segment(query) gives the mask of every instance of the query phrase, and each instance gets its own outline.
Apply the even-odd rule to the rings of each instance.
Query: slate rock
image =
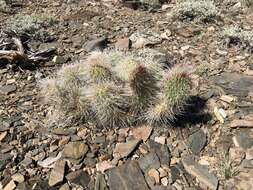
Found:
[[[58,184],[62,182],[63,182],[65,171],[66,162],[63,160],[58,160],[55,164],[53,170],[51,171],[48,184],[50,185],[48,186],[53,186]]]
[[[253,139],[250,135],[250,130],[241,130],[243,131],[239,131],[233,138],[234,144],[238,147],[242,147],[240,148],[246,149],[251,148],[253,145]]]
[[[52,130],[52,134],[53,133],[57,135],[74,135],[76,133],[76,129],[74,128],[65,128],[67,129],[60,127],[58,128],[56,128]]]
[[[33,160],[31,158],[27,157],[25,157],[24,160],[23,159],[20,163],[24,168],[25,166],[25,168],[30,166],[33,162]]]
[[[86,171],[81,170],[77,170],[77,171],[72,172],[66,175],[66,179],[71,183],[79,185],[85,188],[86,187],[88,186],[91,179],[89,175]]]
[[[0,171],[4,169],[7,164],[9,163],[13,156],[12,155],[8,153],[9,154],[6,153],[4,154],[0,154]]]
[[[191,135],[189,137],[188,141],[188,145],[190,149],[192,152],[192,153],[196,154],[196,155],[200,153],[203,148],[205,147],[207,140],[206,134],[205,134],[203,130],[199,129],[201,130],[199,130]]]
[[[149,126],[140,126],[142,127],[133,128],[132,131],[133,135],[135,139],[142,139],[144,142],[148,139],[152,132],[153,128]]]
[[[104,50],[102,49],[106,48],[108,41],[107,37],[102,37],[86,42],[83,46],[83,47],[86,52],[90,52],[96,50]]]
[[[81,141],[76,141],[78,142],[70,142],[64,147],[62,156],[65,158],[70,159],[70,161],[77,163],[78,162],[82,159],[83,159],[86,154],[88,151],[88,147],[85,143]]]
[[[140,139],[136,140],[135,139],[131,140],[127,141],[129,142],[121,143],[117,143],[113,154],[115,155],[119,155],[121,159],[122,158],[129,156],[129,154],[131,154],[139,143],[140,141]]]
[[[138,162],[134,161],[129,161],[123,165],[120,166],[112,169],[107,172],[108,176],[108,182],[110,190],[119,190],[117,189],[126,190],[147,190],[149,189],[144,178],[144,177],[138,164]]]
[[[167,165],[167,167],[170,163],[171,158],[171,154],[169,149],[167,145],[163,145],[152,140],[150,140],[148,141],[148,145],[150,148],[150,152],[155,152],[158,157],[160,161],[161,165]]]
[[[15,91],[16,91],[17,88],[16,85],[10,84],[11,85],[0,86],[0,94],[8,95],[9,94]]]
[[[148,170],[152,168],[158,169],[159,167],[160,169],[160,162],[158,157],[155,152],[151,152],[147,154],[143,157],[142,157],[139,159],[138,160],[139,165],[141,169],[144,173]]]
[[[196,162],[195,161],[190,155],[188,155],[182,158],[182,162],[184,167],[187,172],[195,177],[203,184],[209,188],[213,190],[216,190],[218,186],[218,180],[216,176],[209,172],[207,168],[201,165]]]
[[[211,77],[211,79],[214,83],[223,88],[227,95],[228,94],[229,94],[243,98],[244,98],[249,95],[248,94],[253,88],[253,77],[251,76],[247,76],[242,74],[236,73],[227,73],[225,72],[221,74]]]

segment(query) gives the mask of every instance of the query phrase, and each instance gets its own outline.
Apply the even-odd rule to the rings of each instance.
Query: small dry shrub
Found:
[[[209,22],[214,20],[219,14],[219,12],[216,7],[212,0],[183,0],[182,1],[178,1],[175,6],[176,7],[173,7],[171,14],[172,18],[177,19],[184,21],[196,21]]]

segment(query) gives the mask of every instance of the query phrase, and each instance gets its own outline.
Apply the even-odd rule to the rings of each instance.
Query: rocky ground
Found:
[[[176,189],[238,189],[248,190],[253,189],[253,67],[252,46],[232,45],[219,35],[224,27],[233,24],[237,24],[249,30],[253,30],[252,11],[238,1],[215,2],[220,12],[219,17],[215,22],[207,23],[174,21],[168,18],[168,14],[175,5],[174,1],[162,4],[154,0],[147,1],[148,10],[134,4],[107,0],[98,1],[86,0],[45,0],[14,3],[4,11],[0,12],[0,24],[2,33],[9,19],[19,14],[43,13],[52,17],[57,21],[48,30],[52,39],[41,42],[34,40],[28,42],[29,47],[37,51],[55,47],[56,52],[46,61],[26,66],[12,63],[6,64],[0,62],[0,190],[56,189],[64,190],[73,189],[117,190]],[[194,68],[194,81],[197,86],[193,93],[192,102],[184,116],[180,117],[173,128],[154,128],[146,125],[133,128],[98,129],[94,126],[80,125],[70,123],[66,126],[49,125],[46,121],[48,109],[42,102],[37,82],[44,77],[51,76],[53,72],[64,64],[68,64],[83,58],[92,50],[112,48],[130,52],[148,47],[161,60],[171,65],[182,63],[189,64]]]

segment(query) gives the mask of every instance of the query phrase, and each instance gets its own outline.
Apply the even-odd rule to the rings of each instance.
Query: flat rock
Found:
[[[129,140],[128,142],[124,143],[117,143],[113,153],[115,155],[120,155],[120,158],[122,158],[126,157],[133,152],[137,145],[138,145],[140,141],[139,139],[135,140],[135,139],[133,140]]]
[[[161,165],[167,165],[167,167],[170,163],[171,158],[171,154],[169,149],[167,145],[163,145],[152,140],[150,140],[148,141],[148,145],[150,148],[150,152],[155,152],[158,157],[160,161]]]
[[[11,84],[10,85],[0,86],[0,94],[3,94],[7,95],[15,91],[16,91],[17,87],[15,86],[17,85]]]
[[[9,163],[13,156],[10,154],[4,153],[6,154],[0,154],[0,171],[4,169],[7,164]]]
[[[81,170],[77,170],[77,171],[72,172],[66,175],[66,179],[71,183],[75,183],[74,184],[80,185],[85,188],[86,187],[87,187],[91,179],[89,175],[86,171]]]
[[[141,169],[144,173],[148,170],[152,168],[158,169],[160,166],[160,162],[158,157],[155,152],[151,152],[147,154],[143,157],[142,157],[139,159],[138,160],[139,165]]]
[[[84,44],[83,47],[86,52],[90,52],[96,50],[102,50],[107,46],[108,40],[106,37],[102,37],[92,40],[89,41]]]
[[[183,158],[182,157],[182,162],[184,167],[187,172],[195,177],[202,183],[206,186],[211,189],[216,190],[218,186],[218,181],[217,177],[209,172],[207,168],[206,168],[194,161],[194,160],[191,156],[187,156]]]
[[[49,157],[42,161],[39,161],[37,162],[39,166],[40,166],[44,168],[53,168],[54,163],[61,158],[62,154],[61,153],[57,153],[59,154],[55,157]]]
[[[199,129],[201,130],[199,130],[191,135],[189,137],[188,141],[188,145],[193,154],[199,154],[204,147],[205,147],[207,140],[206,134],[205,134],[203,130]]]
[[[253,76],[247,76],[242,74],[236,73],[229,73],[223,72],[225,73],[211,77],[211,80],[216,84],[223,88],[225,90],[226,94],[228,94],[243,98],[247,96],[250,91],[252,91],[253,87]]]
[[[246,130],[247,131],[240,131],[233,137],[233,141],[235,145],[235,146],[243,148],[243,149],[247,149],[252,147],[253,145],[253,139],[250,135],[250,131]]]
[[[133,128],[132,131],[133,136],[137,139],[140,139],[144,141],[144,142],[148,139],[151,134],[153,129],[151,128],[153,127],[147,126],[140,126],[142,127]]]
[[[70,142],[64,147],[62,155],[64,158],[71,159],[71,161],[76,161],[84,158],[84,157],[88,151],[88,147],[85,143],[81,141],[76,141],[78,142]]]
[[[27,167],[32,164],[33,160],[31,158],[27,157],[25,157],[24,160],[23,160],[19,163],[24,167],[26,168]]]
[[[63,182],[65,171],[66,162],[64,160],[60,160],[56,162],[53,169],[50,174],[48,184],[50,185],[48,186],[53,186],[58,184],[62,182]]]
[[[76,133],[76,129],[74,128],[70,128],[64,129],[66,128],[58,127],[60,128],[56,128],[52,130],[52,133],[59,135],[74,135]]]
[[[115,44],[115,48],[119,50],[128,50],[130,48],[131,42],[129,39],[130,38],[121,38],[123,39],[118,39],[116,43]]]
[[[147,190],[149,189],[144,178],[144,177],[138,164],[138,162],[134,161],[129,161],[126,163],[116,168],[114,168],[108,171],[108,182],[110,189],[111,190],[118,190],[119,188],[119,186],[121,190]]]

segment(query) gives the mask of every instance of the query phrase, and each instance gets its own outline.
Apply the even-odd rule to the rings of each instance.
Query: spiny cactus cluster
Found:
[[[114,127],[131,126],[139,122],[145,122],[154,125],[170,125],[174,120],[176,115],[180,114],[190,95],[192,84],[190,74],[178,67],[168,70],[164,70],[162,65],[148,60],[119,52],[94,52],[86,60],[70,65],[65,66],[57,72],[55,77],[51,78],[47,78],[41,81],[42,94],[46,102],[58,112],[63,115],[77,119],[83,122],[91,122],[98,126],[109,127]]]

